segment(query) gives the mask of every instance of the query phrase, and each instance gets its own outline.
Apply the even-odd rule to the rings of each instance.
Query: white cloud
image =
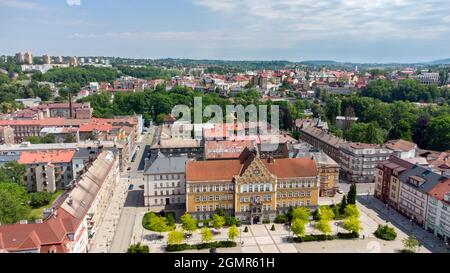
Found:
[[[81,4],[81,0],[66,0],[67,5],[72,6],[80,6]]]
[[[0,6],[11,8],[25,9],[36,10],[43,10],[48,9],[42,6],[41,6],[34,2],[23,1],[15,0],[0,0]]]
[[[194,0],[194,3],[208,8],[213,11],[220,11],[224,12],[234,10],[238,5],[237,1],[231,0]]]
[[[236,14],[237,20],[241,19],[242,23],[250,22],[263,27],[266,33],[271,33],[278,29],[290,30],[291,35],[296,34],[302,36],[323,37],[337,33],[344,35],[357,35],[368,39],[380,36],[396,39],[412,35],[419,32],[428,37],[442,35],[442,32],[450,32],[450,28],[446,31],[444,27],[447,22],[450,11],[450,1],[444,0],[307,0],[193,0],[195,4],[208,8],[213,12],[224,12]]]

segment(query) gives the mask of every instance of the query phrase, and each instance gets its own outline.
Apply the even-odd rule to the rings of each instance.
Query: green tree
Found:
[[[168,243],[171,245],[182,244],[184,241],[185,240],[183,232],[175,230],[169,232],[168,237]]]
[[[24,177],[26,173],[26,166],[18,163],[16,162],[8,162],[3,165],[0,169],[0,183],[11,182],[16,183],[20,185],[25,185]]]
[[[213,235],[210,229],[205,227],[201,231],[201,240],[203,243],[207,243],[213,241]]]
[[[412,141],[412,131],[411,124],[405,120],[400,120],[399,123],[394,124],[393,128],[390,130],[389,135],[390,139],[402,139],[408,141]]]
[[[347,206],[347,199],[346,195],[344,195],[341,202],[339,206],[339,214],[343,215],[344,213],[345,215],[345,210]]]
[[[320,231],[325,234],[327,234],[331,233],[332,229],[331,228],[330,221],[325,219],[322,219],[317,222],[315,227]]]
[[[350,232],[355,233],[360,233],[358,232],[362,230],[362,225],[360,220],[356,217],[349,217],[344,220],[343,225],[344,229]]]
[[[50,202],[52,197],[52,193],[44,192],[35,192],[29,194],[30,200],[30,206],[35,209],[38,208],[48,205]]]
[[[68,134],[64,136],[64,143],[75,143],[77,142],[76,137],[72,134]]]
[[[181,218],[182,226],[183,230],[184,230],[190,234],[191,234],[197,230],[197,221],[194,219],[193,219],[191,215],[186,213]]]
[[[351,205],[356,205],[357,191],[357,187],[355,183],[353,183],[350,188],[350,190],[347,196],[347,203]]]
[[[300,207],[293,210],[292,215],[293,220],[299,219],[304,222],[308,222],[311,215],[309,209],[302,207]]]
[[[448,115],[443,115],[438,117],[432,118],[429,123],[425,133],[429,148],[432,149],[441,151],[450,150],[450,114],[446,114]]]
[[[25,140],[26,141],[31,143],[32,144],[40,144],[42,140],[40,137],[34,136],[28,136],[30,137],[26,137]]]
[[[236,241],[234,240],[239,236],[239,232],[238,228],[234,225],[230,227],[228,231],[228,239],[232,241]]]
[[[225,217],[221,216],[220,216],[217,214],[216,213],[213,217],[212,222],[213,227],[218,230],[222,228],[225,224]]]
[[[291,227],[292,231],[296,236],[301,237],[305,236],[306,229],[305,224],[306,226],[306,222],[299,218],[293,220]]]
[[[419,248],[420,244],[416,237],[412,235],[407,238],[406,238],[402,241],[405,249],[409,252],[416,253],[418,250],[418,246]]]
[[[167,219],[163,217],[159,216],[156,216],[152,218],[149,224],[150,231],[151,230],[160,233],[165,232],[169,230],[169,226],[167,224]]]
[[[345,216],[348,218],[353,218],[353,217],[357,218],[361,215],[360,214],[359,210],[356,205],[354,205],[350,204],[352,205],[347,205],[347,207],[345,209]]]
[[[18,222],[18,221],[27,219],[30,209],[28,204],[29,200],[29,197],[26,190],[24,186],[19,185],[15,183],[0,183],[0,223],[5,224],[13,224]]]
[[[143,253],[149,253],[150,251],[149,247],[145,245],[140,245],[142,244],[138,243],[134,245],[132,245],[128,248],[127,253],[134,253],[138,254]]]
[[[321,207],[319,212],[320,214],[320,219],[323,220],[331,221],[332,220],[335,218],[335,215],[332,209],[328,207]]]
[[[41,139],[41,143],[47,144],[51,144],[56,143],[56,136],[53,134],[48,134]]]

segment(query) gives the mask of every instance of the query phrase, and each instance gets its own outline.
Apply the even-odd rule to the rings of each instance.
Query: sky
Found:
[[[355,62],[422,62],[450,57],[450,1],[446,0],[125,0],[0,0],[0,55],[5,54],[11,55],[20,51],[30,51],[36,56],[44,54],[70,56],[110,56],[136,58],[180,58],[236,60],[287,60],[291,61],[314,60],[329,60]]]

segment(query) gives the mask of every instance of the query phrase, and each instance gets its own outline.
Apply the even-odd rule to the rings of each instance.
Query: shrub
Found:
[[[164,217],[157,215],[153,212],[148,212],[150,213],[145,214],[143,218],[142,223],[143,227],[148,230],[158,232],[166,232],[171,231],[175,229],[175,224],[170,225],[168,219]]]
[[[272,225],[271,230],[271,231],[275,231],[276,230],[275,225]]]
[[[345,240],[350,239],[355,239],[359,238],[359,234],[357,233],[339,233],[336,235],[327,235],[323,234],[315,235],[306,235],[302,237],[298,237],[294,238],[294,241],[298,243],[307,242],[321,241],[325,241],[341,239]]]
[[[144,245],[142,245],[139,243],[135,245],[132,245],[128,248],[127,253],[149,253],[150,250],[148,246]]]
[[[225,217],[225,226],[233,226],[240,227],[241,225],[241,221],[236,218],[233,216],[228,215],[226,216]]]
[[[47,192],[36,192],[30,194],[30,206],[35,209],[38,208],[48,205],[49,205],[52,197],[52,194]]]
[[[397,234],[394,228],[390,227],[387,225],[381,226],[383,225],[379,225],[378,228],[374,234],[377,238],[388,241],[393,241],[397,238]]]
[[[283,224],[288,222],[288,216],[285,214],[280,214],[278,215],[277,215],[274,221],[274,222],[279,224]]]
[[[248,233],[249,231],[248,227],[246,226],[244,230],[245,233]]]
[[[270,224],[270,219],[264,219],[263,222],[263,224]]]
[[[217,242],[212,242],[197,244],[191,245],[187,244],[171,245],[167,245],[166,247],[166,251],[169,252],[175,252],[189,250],[193,249],[198,250],[206,249],[219,248],[230,248],[238,246],[235,242],[231,241],[219,241]]]

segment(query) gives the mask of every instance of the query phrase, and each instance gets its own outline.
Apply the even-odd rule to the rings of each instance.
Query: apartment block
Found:
[[[341,158],[340,156],[341,172],[342,170],[341,176],[346,180],[353,183],[372,183],[375,179],[376,168],[378,164],[389,159],[393,152],[379,145],[358,143],[347,143],[340,146],[340,150]]]

